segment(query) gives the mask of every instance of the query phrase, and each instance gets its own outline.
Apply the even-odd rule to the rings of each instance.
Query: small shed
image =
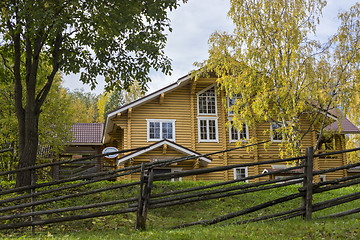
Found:
[[[57,160],[62,161],[66,160],[82,158],[83,157],[101,154],[103,147],[101,143],[104,123],[76,123],[72,126],[71,130],[73,134],[72,142],[69,142],[63,153],[60,154]],[[70,164],[65,164],[60,166],[53,169],[53,179],[59,179],[72,176],[77,176],[85,174],[103,171],[104,166],[103,163],[102,158],[98,158],[90,160],[81,161]]]

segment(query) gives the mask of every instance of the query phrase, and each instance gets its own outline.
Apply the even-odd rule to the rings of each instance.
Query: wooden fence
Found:
[[[301,206],[290,210],[274,213],[256,218],[239,221],[238,224],[272,219],[281,220],[301,216],[306,220],[312,219],[312,213],[327,208],[359,199],[360,192],[357,192],[314,204],[312,200],[314,194],[359,184],[360,180],[360,174],[317,183],[312,182],[314,176],[360,166],[360,162],[319,171],[313,171],[313,159],[316,158],[360,150],[360,148],[314,155],[312,147],[308,148],[305,156],[257,162],[191,170],[179,172],[159,174],[155,175],[153,169],[168,166],[178,162],[221,153],[252,146],[257,144],[250,145],[206,154],[199,156],[188,156],[138,165],[107,171],[87,174],[48,182],[36,183],[35,176],[31,185],[12,189],[5,189],[0,192],[0,229],[13,229],[31,226],[34,232],[34,226],[121,214],[132,212],[137,212],[136,229],[145,229],[148,211],[153,209],[233,196],[253,192],[264,191],[294,184],[300,184],[298,192],[262,203],[257,205],[211,219],[192,222],[172,227],[179,228],[197,225],[211,225],[298,198],[302,199]],[[151,191],[156,181],[166,180],[227,170],[240,167],[247,167],[278,163],[285,163],[302,160],[300,165],[234,180],[215,183],[199,187],[188,188],[175,191],[152,194]],[[53,209],[37,210],[38,206],[45,207],[50,203],[123,188],[138,187],[138,196],[109,201]],[[115,184],[108,187],[63,194],[63,190],[76,188],[97,182],[111,179],[140,172],[141,176],[139,181]],[[0,176],[16,173],[22,171],[31,171],[34,177],[36,169],[68,163],[90,161],[95,158],[102,157],[108,154],[94,156],[59,162],[54,162],[0,173]],[[235,184],[243,181],[255,179],[276,174],[287,173],[296,169],[302,169],[301,174],[278,179],[270,179],[266,181],[251,181],[246,184]],[[348,211],[330,215],[329,217],[343,216],[360,212],[360,207]],[[100,209],[106,206],[123,206],[123,208],[105,211]],[[118,151],[119,153],[130,152],[145,148]],[[76,214],[78,210],[91,210],[90,212]],[[61,215],[66,212],[72,212],[66,216]],[[59,217],[52,217],[56,213]]]

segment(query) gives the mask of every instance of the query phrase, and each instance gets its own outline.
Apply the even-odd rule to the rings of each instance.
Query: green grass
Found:
[[[293,193],[298,192],[298,186],[291,186],[283,188],[254,193],[250,193],[242,195],[174,206],[158,209],[150,209],[148,214],[146,231],[138,231],[134,229],[136,217],[136,213],[129,213],[125,214],[43,226],[36,226],[36,236],[31,236],[30,228],[5,231],[0,232],[0,238],[19,239],[142,239],[267,239],[360,239],[358,231],[360,231],[360,215],[356,214],[340,218],[316,220],[317,217],[326,216],[330,214],[360,207],[360,199],[352,202],[313,213],[314,221],[307,222],[299,218],[282,221],[273,221],[236,225],[237,221],[266,215],[272,213],[279,212],[299,207],[301,203],[300,199],[291,201],[236,218],[211,226],[204,227],[196,226],[184,229],[168,230],[171,226],[205,219],[209,219],[255,205]],[[127,197],[137,196],[137,186],[61,201],[53,202],[41,207],[37,207],[37,210],[64,207],[120,199]],[[157,182],[153,190],[154,193],[204,185],[210,182]],[[360,191],[360,186],[355,186],[314,195],[314,202],[319,202],[335,197]],[[109,186],[118,183],[114,182],[106,182],[93,184],[73,190],[67,190],[62,193],[51,194],[53,196]],[[77,211],[76,213],[85,213],[123,208],[128,206],[124,204],[97,209]],[[74,214],[70,213],[54,214],[48,217],[58,217]]]

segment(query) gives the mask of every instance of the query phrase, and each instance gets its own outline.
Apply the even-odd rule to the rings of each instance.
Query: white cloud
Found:
[[[206,59],[208,55],[208,40],[210,35],[216,31],[232,31],[233,26],[231,20],[226,16],[230,5],[228,0],[189,0],[187,4],[182,4],[179,8],[169,13],[173,30],[168,36],[168,41],[165,50],[166,55],[172,59],[172,65],[173,71],[171,76],[165,76],[161,73],[152,71],[150,75],[152,82],[148,84],[151,92],[161,88],[175,81],[189,72],[194,69],[193,63],[202,61]],[[330,37],[337,29],[339,22],[337,19],[338,10],[347,10],[359,0],[348,0],[344,1],[334,0],[329,0],[327,5],[324,10],[320,25],[317,29],[317,38],[324,41]],[[85,86],[79,82],[78,75],[65,76],[65,81],[64,86],[71,89],[78,88],[83,88],[87,91],[90,91],[90,86]],[[99,79],[97,88],[93,92],[98,94],[103,92],[104,85],[103,80]]]

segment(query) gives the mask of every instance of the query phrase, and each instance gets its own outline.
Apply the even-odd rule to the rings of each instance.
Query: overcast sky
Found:
[[[173,71],[171,76],[166,76],[158,72],[151,72],[150,76],[152,80],[149,84],[149,93],[161,88],[175,81],[195,68],[193,62],[200,62],[206,59],[208,55],[208,46],[207,42],[210,35],[215,31],[232,31],[233,27],[231,20],[226,16],[230,5],[228,0],[188,0],[188,3],[182,5],[174,11],[169,14],[173,31],[168,34],[168,39],[165,51],[166,55],[172,59],[172,65]],[[320,25],[317,31],[317,37],[324,41],[336,31],[338,25],[337,16],[339,10],[346,10],[360,0],[328,0],[328,4],[324,9]],[[79,82],[79,75],[69,75],[64,77],[64,82],[63,86],[72,90],[78,88],[82,88],[86,91],[91,91],[90,87]],[[92,92],[98,94],[103,92],[104,83],[102,78],[98,78],[98,84],[96,89]]]

